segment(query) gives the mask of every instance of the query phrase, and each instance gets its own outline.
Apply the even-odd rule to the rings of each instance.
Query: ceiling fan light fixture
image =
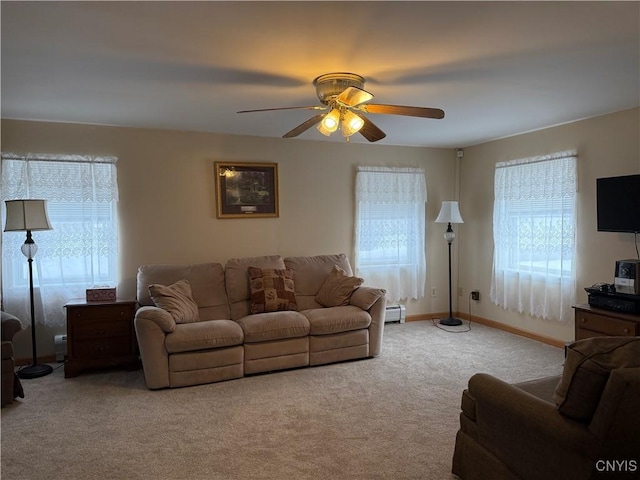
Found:
[[[242,110],[237,113],[262,112],[280,110],[294,110],[299,109],[328,111],[328,113],[317,114],[302,123],[283,135],[283,138],[295,138],[315,125],[319,132],[328,137],[339,128],[348,143],[351,136],[360,132],[364,138],[370,142],[374,142],[384,139],[387,135],[365,116],[355,112],[360,112],[376,114],[399,115],[423,118],[444,119],[444,111],[438,108],[368,103],[373,98],[373,94],[364,90],[365,78],[359,75],[347,72],[336,72],[318,76],[313,81],[318,98],[323,106],[297,106],[248,110]]]
[[[361,89],[364,87],[365,79],[361,76],[356,74],[344,72],[336,72],[322,75],[314,79],[313,83],[316,88],[316,92],[319,100],[327,106],[332,98],[336,97],[347,88],[352,86]]]
[[[321,121],[316,127],[319,132],[328,137],[329,136],[333,133],[325,128],[323,123]]]
[[[340,127],[342,132],[343,136],[348,137],[352,136],[360,130],[364,125],[364,120],[360,117],[347,109],[342,118]]]
[[[324,128],[329,132],[334,132],[338,129],[340,118],[340,111],[334,108],[324,118],[321,122]]]

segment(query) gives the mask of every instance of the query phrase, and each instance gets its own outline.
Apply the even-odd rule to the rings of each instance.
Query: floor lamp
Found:
[[[27,379],[41,377],[52,372],[52,366],[45,364],[38,364],[37,357],[36,334],[34,308],[34,295],[32,262],[38,248],[32,237],[32,230],[52,230],[49,220],[46,207],[46,200],[28,199],[30,200],[6,200],[6,217],[5,232],[16,231],[26,231],[26,239],[20,250],[28,260],[29,275],[32,353],[32,364],[19,370],[17,374],[20,378]]]
[[[461,320],[453,317],[452,306],[452,279],[451,256],[451,249],[455,234],[452,229],[451,223],[464,223],[459,211],[458,202],[454,201],[443,201],[441,207],[439,214],[435,222],[438,223],[448,223],[447,229],[444,234],[444,237],[448,244],[448,260],[449,282],[449,317],[445,319],[441,319],[439,323],[442,325],[451,326],[457,326],[462,324]]]

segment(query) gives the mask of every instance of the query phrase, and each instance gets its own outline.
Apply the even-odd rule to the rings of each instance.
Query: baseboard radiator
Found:
[[[56,360],[58,362],[64,362],[67,351],[67,334],[54,335],[54,341]]]
[[[405,323],[406,319],[406,309],[404,305],[390,305],[386,307],[385,318],[385,323],[390,322],[394,322]]]

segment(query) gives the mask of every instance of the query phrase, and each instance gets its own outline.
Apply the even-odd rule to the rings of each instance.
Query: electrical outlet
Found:
[[[436,297],[437,295],[437,291],[436,287],[432,287],[431,290],[431,295],[432,297]]]
[[[471,299],[477,301],[479,301],[480,297],[480,295],[479,291],[475,290],[471,292]]]

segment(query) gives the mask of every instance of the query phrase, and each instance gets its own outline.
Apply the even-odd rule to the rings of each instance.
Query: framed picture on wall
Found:
[[[277,163],[215,162],[215,175],[217,206],[217,218],[244,218],[279,217],[278,194],[278,176]]]

